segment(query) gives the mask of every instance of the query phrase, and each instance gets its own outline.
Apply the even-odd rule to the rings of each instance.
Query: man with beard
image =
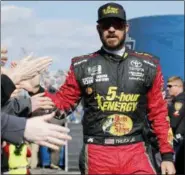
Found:
[[[175,174],[173,162],[172,133],[170,125],[167,119],[167,105],[162,95],[163,83],[163,78],[159,63],[154,56],[144,53],[140,53],[130,50],[125,47],[125,38],[129,28],[126,19],[126,13],[122,6],[116,3],[107,3],[99,8],[98,13],[97,30],[103,45],[101,49],[95,53],[73,58],[65,83],[61,87],[57,93],[53,94],[46,92],[46,96],[50,97],[58,108],[67,114],[74,109],[74,107],[83,97],[84,110],[84,114],[82,122],[84,138],[84,144],[80,156],[80,169],[82,174],[156,174],[145,150],[145,143],[142,135],[144,124],[144,118],[148,113],[148,119],[151,121],[153,129],[158,139],[162,160],[161,169],[163,174]],[[41,86],[38,92],[42,90]]]

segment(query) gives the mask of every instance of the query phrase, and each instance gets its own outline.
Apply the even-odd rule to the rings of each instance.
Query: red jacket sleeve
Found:
[[[29,147],[27,145],[27,157],[31,157],[31,151]]]
[[[7,143],[5,147],[3,149],[4,152],[9,159],[9,143]]]
[[[59,91],[54,94],[52,94],[46,91],[46,93],[45,91],[46,96],[50,97],[55,104],[57,108],[62,109],[60,110],[68,111],[73,107],[74,107],[80,98],[81,96],[81,91],[78,83],[75,76],[74,71],[72,66],[71,66],[67,76],[64,84],[60,87]]]
[[[167,153],[173,153],[173,136],[172,132],[168,118],[168,113],[167,104],[163,97],[162,93],[164,85],[164,83],[163,76],[161,70],[161,68],[158,64],[156,76],[153,82],[153,85],[149,91],[147,95],[148,103],[148,107],[149,111],[148,118],[152,123],[152,128],[157,137],[160,150],[161,154],[165,157],[164,155]]]

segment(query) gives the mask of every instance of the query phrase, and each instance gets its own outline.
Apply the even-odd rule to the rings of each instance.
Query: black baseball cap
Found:
[[[98,10],[98,18],[97,22],[99,22],[104,19],[111,18],[109,17],[113,18],[112,17],[118,18],[124,21],[126,21],[126,13],[122,5],[115,3],[109,3],[102,5]]]

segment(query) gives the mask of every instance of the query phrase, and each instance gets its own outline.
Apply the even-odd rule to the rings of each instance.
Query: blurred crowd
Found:
[[[53,102],[42,93],[34,94],[34,80],[40,81],[40,83],[45,89],[52,93],[56,91],[64,82],[67,74],[65,71],[49,72],[47,67],[52,63],[52,59],[48,57],[35,57],[31,54],[17,61],[13,61],[8,64],[8,52],[6,48],[1,48],[1,126],[1,138],[2,142],[1,147],[2,148],[1,155],[1,171],[5,174],[30,174],[29,168],[36,168],[39,166],[45,166],[44,161],[46,154],[49,154],[49,165],[47,164],[50,168],[64,168],[64,146],[71,138],[68,134],[69,130],[65,125],[63,120],[57,120],[56,114],[60,116],[60,112],[51,112],[55,110]],[[74,114],[72,120],[74,122]],[[70,123],[70,116],[69,121]]]

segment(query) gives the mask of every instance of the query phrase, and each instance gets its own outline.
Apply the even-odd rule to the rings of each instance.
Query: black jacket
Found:
[[[1,107],[4,106],[4,105],[8,100],[10,97],[12,93],[16,88],[14,84],[9,77],[5,75],[1,75]]]
[[[10,115],[5,113],[1,113],[1,139],[9,142],[13,144],[19,144],[23,143],[24,137],[24,132],[26,124],[26,119],[24,118],[20,118],[16,116]]]
[[[23,117],[27,116],[31,109],[30,106],[30,99],[9,99],[12,93],[16,88],[12,81],[10,80],[8,76],[4,75],[1,75],[1,111],[2,109],[1,118],[1,139],[9,142],[15,144],[20,144],[23,142],[24,138],[24,132],[26,124],[26,118],[20,118],[16,115],[20,115]]]
[[[22,117],[26,117],[26,119],[31,112],[31,102],[30,98],[21,96],[18,97],[14,98],[10,98],[1,109],[1,111],[8,114],[17,116]]]
[[[181,93],[177,96],[172,99],[172,102],[170,106],[169,107],[169,114],[171,125],[172,128],[175,135],[178,134],[184,135],[185,131],[185,93],[183,93],[185,92]]]

